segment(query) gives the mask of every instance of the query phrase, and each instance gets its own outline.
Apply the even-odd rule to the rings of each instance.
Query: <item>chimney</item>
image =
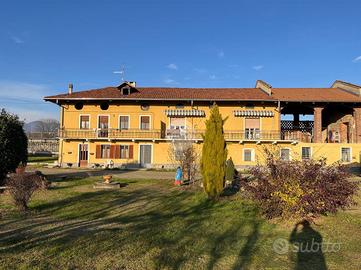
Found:
[[[73,93],[73,84],[71,83],[69,83],[68,88],[68,93],[69,95]]]
[[[126,83],[129,83],[127,84],[134,88],[136,87],[136,82],[134,81],[130,81]]]
[[[272,94],[272,86],[269,84],[261,80],[257,80],[256,82],[256,86],[254,87],[259,88],[262,90],[262,91],[271,96]]]

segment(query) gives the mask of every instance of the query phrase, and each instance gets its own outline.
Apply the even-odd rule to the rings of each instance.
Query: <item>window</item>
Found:
[[[184,104],[183,103],[180,103],[176,104],[175,108],[176,106],[176,109],[183,109],[184,108]]]
[[[245,109],[254,109],[254,104],[252,103],[247,103],[245,107],[247,108]]]
[[[125,95],[129,95],[130,91],[131,90],[127,87],[123,87],[122,90],[122,94]]]
[[[341,161],[344,162],[351,162],[351,148],[347,148],[343,147],[341,149]]]
[[[245,138],[248,139],[259,139],[260,137],[260,119],[258,118],[246,118],[245,121]]]
[[[80,118],[80,129],[89,129],[90,127],[90,117],[87,115],[81,115]]]
[[[281,150],[281,154],[280,152],[281,156],[281,160],[288,161],[290,160],[290,149],[284,148],[282,149]]]
[[[101,145],[100,150],[100,158],[106,159],[110,158],[110,145]]]
[[[243,152],[243,160],[246,161],[251,161],[255,160],[253,158],[253,149],[244,149]]]
[[[127,145],[120,145],[120,158],[123,159],[128,159],[129,157],[129,146]]]
[[[122,130],[128,130],[129,128],[129,116],[120,116],[119,121],[120,121],[119,124],[119,129]]]
[[[309,160],[311,157],[311,147],[302,147],[302,160]]]
[[[149,130],[150,128],[150,116],[141,116],[140,119],[140,129],[145,130]]]

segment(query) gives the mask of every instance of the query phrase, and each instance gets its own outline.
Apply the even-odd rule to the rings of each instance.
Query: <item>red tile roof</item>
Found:
[[[98,89],[76,92],[71,93],[73,94],[64,94],[45,97],[44,99],[49,101],[65,99],[66,100],[73,100],[84,99],[88,100],[97,99],[110,99],[114,100],[118,99],[131,100],[208,100],[212,101],[217,100],[238,100],[271,101],[275,99],[273,98],[258,88],[175,88],[153,87],[137,87],[135,91],[128,95],[122,95],[118,87],[107,87],[105,88]]]
[[[272,95],[276,100],[285,101],[294,101],[315,102],[361,102],[361,97],[341,89],[337,88],[272,88]]]
[[[123,95],[118,87],[107,87],[105,88],[74,92],[71,94],[63,94],[45,97],[44,100],[54,102],[57,100],[190,100],[229,101],[233,100],[248,101],[292,101],[315,102],[361,102],[361,97],[338,88],[273,88],[271,97],[259,88],[177,88],[155,87],[140,87],[135,89],[128,95]]]

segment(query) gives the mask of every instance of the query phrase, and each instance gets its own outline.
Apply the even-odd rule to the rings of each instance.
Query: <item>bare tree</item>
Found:
[[[43,119],[38,121],[40,122],[37,124],[37,128],[39,132],[48,133],[55,133],[58,131],[59,127],[59,121],[58,121],[54,119]]]
[[[199,171],[199,163],[200,157],[191,141],[179,140],[181,141],[174,141],[170,146],[168,153],[170,159],[174,165],[181,167],[183,173],[184,179],[186,179],[191,183],[195,183],[196,176]]]

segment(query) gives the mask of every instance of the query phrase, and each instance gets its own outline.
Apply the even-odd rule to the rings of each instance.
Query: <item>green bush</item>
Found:
[[[225,173],[225,163],[227,155],[226,144],[224,139],[223,126],[225,120],[223,120],[218,108],[215,104],[211,110],[210,118],[206,122],[206,129],[205,133],[203,137],[204,141],[202,151],[201,166],[201,170],[203,178],[203,183],[204,189],[210,199],[217,199],[220,195],[223,190]]]
[[[232,182],[233,181],[236,174],[235,173],[235,167],[232,159],[231,157],[227,160],[226,165],[226,173],[225,180],[228,181]]]
[[[27,161],[27,138],[23,129],[23,123],[19,120],[18,116],[7,113],[3,108],[0,113],[0,185],[3,185],[6,175],[10,172],[14,172],[16,168],[20,165],[25,165]]]

